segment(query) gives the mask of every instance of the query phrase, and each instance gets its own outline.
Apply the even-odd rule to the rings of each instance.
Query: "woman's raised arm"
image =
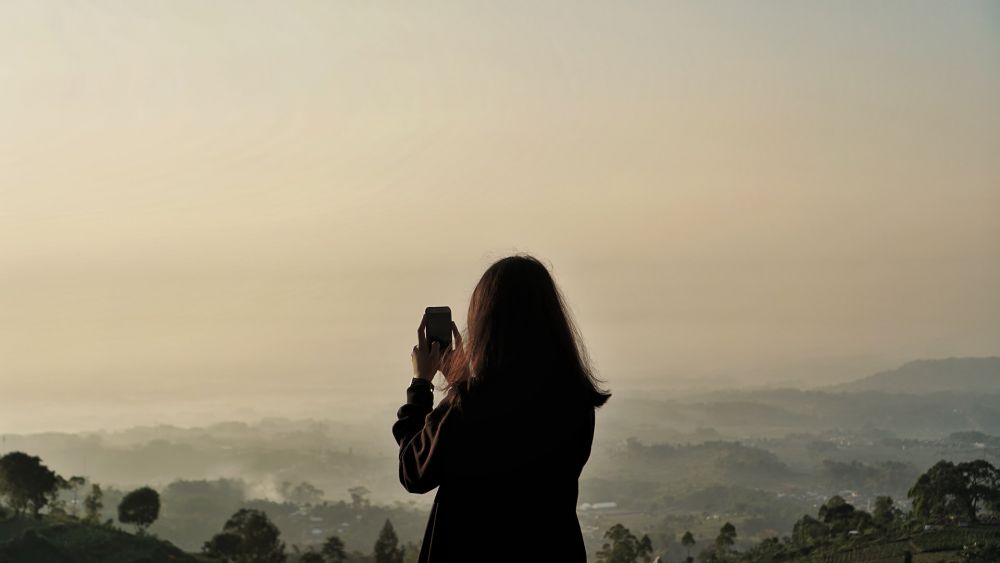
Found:
[[[399,446],[399,480],[407,492],[423,494],[440,485],[440,475],[447,449],[445,436],[454,416],[450,401],[443,399],[434,409],[432,387],[429,381],[421,381],[415,379],[407,390],[407,403],[398,408],[396,421],[392,427],[392,432]]]

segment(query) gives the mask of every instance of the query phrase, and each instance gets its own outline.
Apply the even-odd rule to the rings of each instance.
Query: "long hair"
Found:
[[[564,299],[545,265],[531,255],[518,254],[499,259],[485,271],[474,290],[470,300],[464,349],[451,351],[446,355],[444,372],[451,375],[445,386],[447,398],[461,408],[468,397],[480,391],[493,395],[516,388],[551,401],[562,403],[575,402],[598,408],[610,398],[611,393],[600,388],[581,336],[570,315]]]

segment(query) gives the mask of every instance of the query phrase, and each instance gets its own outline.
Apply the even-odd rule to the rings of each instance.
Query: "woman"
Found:
[[[579,475],[589,458],[594,434],[595,412],[610,397],[592,373],[583,343],[569,316],[562,297],[546,267],[532,256],[516,255],[499,260],[486,270],[472,294],[468,313],[467,346],[453,321],[454,349],[439,350],[437,341],[428,348],[424,320],[418,328],[418,343],[411,354],[415,374],[407,391],[407,402],[398,409],[392,432],[399,446],[399,478],[406,491],[419,494],[438,488],[419,552],[418,563],[495,561],[586,562],[586,552],[576,512]],[[434,408],[432,379],[439,369],[446,378],[445,395]]]

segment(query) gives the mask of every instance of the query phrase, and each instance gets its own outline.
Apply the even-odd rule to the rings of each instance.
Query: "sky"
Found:
[[[412,373],[409,356],[424,307],[448,304],[463,331],[469,296],[483,271],[503,255],[528,252],[546,263],[564,293],[598,374],[613,392],[675,391],[695,385],[819,385],[861,377],[916,358],[1000,355],[1000,5],[994,2],[417,2],[68,2],[13,0],[0,3],[0,431],[72,429],[147,421],[188,422],[209,411],[223,417],[306,412],[339,412],[399,401]]]

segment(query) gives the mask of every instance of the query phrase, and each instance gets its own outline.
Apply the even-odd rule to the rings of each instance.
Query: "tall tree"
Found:
[[[222,532],[214,536],[204,544],[202,550],[207,555],[238,563],[282,563],[286,562],[285,544],[280,539],[280,531],[261,510],[242,508],[232,515],[225,523]]]
[[[346,563],[347,559],[347,555],[344,542],[338,536],[329,536],[323,545],[321,552],[328,563]]]
[[[794,524],[792,535],[792,539],[795,545],[806,548],[812,547],[825,541],[829,534],[829,528],[822,522],[808,515],[804,515],[801,519]]]
[[[720,528],[720,532],[715,541],[716,549],[720,556],[724,556],[728,554],[735,541],[736,535],[735,527],[728,521]]]
[[[404,555],[404,562],[411,563],[418,561],[419,557],[420,548],[420,544],[412,541],[408,541],[403,547]]]
[[[322,499],[324,492],[308,482],[302,481],[298,485],[294,485],[290,482],[282,482],[279,488],[279,492],[284,496],[286,500],[295,504],[306,505],[318,504]]]
[[[320,552],[310,549],[303,553],[299,556],[298,563],[325,563],[325,558]]]
[[[637,538],[631,531],[618,522],[604,533],[604,538],[608,540],[597,554],[599,563],[634,563],[640,560],[647,562],[651,560],[652,548],[651,541],[647,534],[641,539]]]
[[[137,533],[142,534],[158,518],[160,509],[160,500],[159,493],[147,485],[130,492],[124,496],[118,507],[118,520],[123,523],[136,525]]]
[[[854,506],[848,503],[840,495],[835,495],[820,507],[818,515],[820,520],[826,524],[832,526],[849,518],[855,510]]]
[[[79,505],[78,498],[79,489],[86,485],[87,479],[82,476],[72,476],[66,482],[66,487],[72,492],[73,496],[71,513],[73,516],[77,516],[78,508]]]
[[[56,475],[57,480],[55,489],[48,494],[48,498],[46,504],[48,508],[49,514],[59,514],[66,515],[66,500],[60,497],[60,491],[67,490],[71,488],[70,482],[61,476]]]
[[[6,499],[10,507],[14,509],[15,515],[22,515],[29,507],[36,518],[40,511],[58,491],[60,484],[63,480],[53,471],[43,464],[39,457],[16,451],[7,454],[0,458],[0,496]]]
[[[975,520],[975,503],[970,493],[968,481],[963,472],[964,468],[949,461],[941,460],[920,476],[908,492],[908,496],[913,502],[913,511],[919,517],[925,520],[952,520],[963,517]]]
[[[363,486],[355,486],[348,489],[352,502],[352,506],[355,510],[359,510],[366,508],[370,505],[367,495],[370,494],[370,490]]]
[[[84,500],[84,508],[85,512],[84,521],[90,523],[99,523],[101,518],[101,512],[103,508],[103,492],[98,484],[92,483],[90,492]]]
[[[385,523],[376,541],[374,548],[374,555],[375,563],[402,563],[404,552],[399,546],[398,538],[389,519],[386,519]]]
[[[968,518],[972,521],[977,521],[979,509],[985,507],[994,507],[1000,499],[1000,470],[985,460],[980,459],[957,464],[956,469],[965,479],[965,487],[969,498],[967,502],[968,508]]]
[[[681,543],[686,549],[686,559],[688,563],[689,563],[693,560],[690,554],[692,548],[696,543],[695,538],[689,530],[685,532],[682,538]]]
[[[874,521],[876,525],[882,528],[887,528],[894,523],[895,517],[895,510],[892,498],[888,496],[878,496],[875,500],[872,515]]]

